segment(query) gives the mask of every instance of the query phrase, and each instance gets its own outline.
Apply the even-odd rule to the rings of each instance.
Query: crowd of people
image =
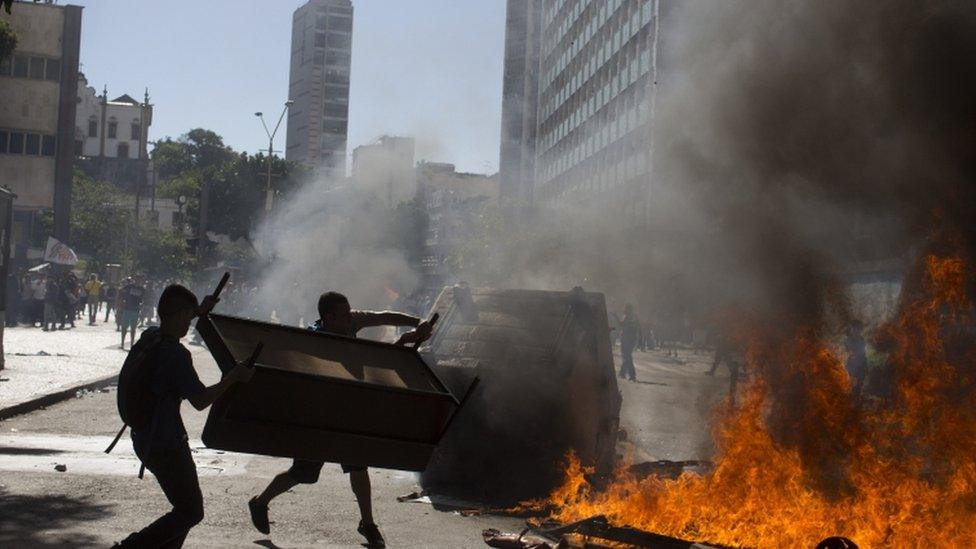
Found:
[[[123,344],[126,331],[133,339],[136,328],[149,325],[155,321],[155,289],[158,285],[143,274],[125,278],[117,283],[104,280],[96,273],[89,274],[87,279],[80,279],[72,270],[58,271],[49,268],[46,272],[25,271],[8,275],[6,294],[6,309],[5,324],[9,327],[19,326],[38,327],[43,331],[52,331],[76,328],[76,321],[87,321],[88,326],[95,326],[104,312],[101,322],[108,323],[113,312],[116,330],[123,333]]]

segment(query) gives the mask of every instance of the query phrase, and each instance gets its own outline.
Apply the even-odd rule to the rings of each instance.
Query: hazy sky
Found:
[[[98,91],[107,84],[110,98],[127,93],[140,100],[147,85],[155,108],[151,139],[179,135],[200,126],[218,132],[232,148],[251,152],[267,147],[267,137],[253,113],[260,110],[277,119],[287,94],[292,12],[305,0],[61,0],[84,6],[81,54],[82,70]],[[413,135],[418,139],[417,159],[452,162],[465,171],[484,172],[497,170],[500,120],[505,4],[503,0],[355,0],[350,100],[349,150],[382,134]],[[275,140],[275,150],[284,150],[284,123]]]

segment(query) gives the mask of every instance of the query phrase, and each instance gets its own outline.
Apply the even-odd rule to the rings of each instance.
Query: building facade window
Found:
[[[60,72],[61,68],[60,61],[55,59],[47,59],[46,64],[45,75],[45,79],[51,81],[60,81]]]
[[[31,133],[26,135],[25,142],[25,153],[28,155],[35,156],[40,154],[40,135]]]
[[[108,124],[107,137],[113,139],[117,137],[117,122],[111,120]]]
[[[137,122],[131,123],[131,139],[137,141],[141,140],[141,125]]]
[[[19,55],[14,56],[13,76],[18,77],[26,78],[29,74],[29,59],[27,56]]]
[[[41,139],[41,155],[44,156],[51,157],[55,156],[56,150],[56,140],[55,136],[51,135],[44,135]]]
[[[24,133],[20,132],[10,132],[9,154],[23,154],[24,150]]]
[[[30,60],[30,66],[29,75],[31,79],[44,79],[45,73],[45,64],[46,60],[42,57],[32,57]]]
[[[93,118],[88,121],[88,137],[92,138],[97,137],[98,133],[98,123],[96,119]]]
[[[121,159],[129,159],[129,148],[128,143],[118,143],[117,152],[117,157]]]

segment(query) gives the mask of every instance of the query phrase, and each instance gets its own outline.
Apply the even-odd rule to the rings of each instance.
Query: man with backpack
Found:
[[[131,435],[135,452],[146,468],[154,474],[173,509],[142,530],[132,534],[115,546],[123,548],[181,547],[190,529],[203,519],[203,501],[198,479],[180,412],[181,400],[187,400],[198,410],[203,410],[217,400],[233,383],[249,381],[252,371],[249,367],[239,364],[225,375],[221,381],[209,387],[204,386],[194,370],[190,353],[179,341],[188,331],[192,320],[199,315],[202,322],[219,300],[208,295],[199,306],[194,294],[183,286],[171,285],[162,292],[158,305],[160,326],[147,329],[131,349],[119,377],[119,412],[125,422],[132,430]]]

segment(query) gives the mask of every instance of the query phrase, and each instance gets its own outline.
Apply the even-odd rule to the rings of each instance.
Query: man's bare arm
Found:
[[[364,311],[355,311],[354,314],[356,324],[358,328],[365,328],[379,326],[407,326],[416,327],[421,323],[421,319],[407,314],[391,311],[380,311],[376,312]]]
[[[202,410],[208,407],[220,397],[229,387],[235,383],[246,383],[254,373],[250,368],[243,364],[238,364],[223,377],[220,382],[205,388],[204,390],[191,396],[187,399],[194,408],[198,410]]]

